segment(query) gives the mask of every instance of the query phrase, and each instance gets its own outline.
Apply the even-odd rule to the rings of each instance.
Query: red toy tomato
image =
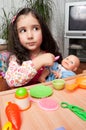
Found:
[[[14,103],[8,102],[8,104],[5,110],[8,120],[12,123],[12,128],[13,126],[14,130],[20,130],[21,122],[21,118],[20,111],[18,105]]]

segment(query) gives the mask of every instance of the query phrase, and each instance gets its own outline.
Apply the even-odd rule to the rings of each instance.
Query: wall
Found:
[[[55,4],[55,6],[53,8],[53,16],[51,22],[51,31],[59,47],[62,54],[63,54],[63,43],[64,29],[64,10],[65,0],[53,0]]]

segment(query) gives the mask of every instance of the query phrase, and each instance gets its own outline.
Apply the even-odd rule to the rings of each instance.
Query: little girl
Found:
[[[5,75],[5,78],[7,82],[10,87],[16,87],[26,85],[27,83],[30,84],[38,83],[38,79],[42,73],[44,69],[45,66],[52,66],[54,62],[55,58],[55,56],[60,55],[60,56],[61,57],[61,55],[59,52],[59,49],[48,28],[46,24],[43,20],[41,16],[35,12],[35,10],[28,8],[24,8],[14,17],[10,25],[10,38],[9,40],[10,46],[9,50],[11,53],[9,60],[8,69]],[[61,58],[59,60],[60,63],[61,59]]]

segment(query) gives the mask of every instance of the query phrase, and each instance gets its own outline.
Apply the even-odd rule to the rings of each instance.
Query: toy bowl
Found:
[[[56,79],[52,81],[53,87],[54,88],[58,90],[59,90],[63,89],[65,85],[65,81],[62,79]]]

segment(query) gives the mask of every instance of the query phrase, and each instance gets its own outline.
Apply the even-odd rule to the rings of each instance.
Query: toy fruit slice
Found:
[[[78,84],[76,83],[72,83],[74,84],[66,84],[65,87],[66,89],[71,91],[77,88],[78,86]]]
[[[79,87],[82,88],[86,88],[86,79],[84,79],[79,83]]]
[[[83,77],[78,77],[76,78],[76,82],[80,83],[82,80],[86,80],[86,76],[81,76]]]
[[[80,88],[84,88],[85,90],[86,86],[86,77],[80,77],[76,79],[76,81],[79,85]]]

